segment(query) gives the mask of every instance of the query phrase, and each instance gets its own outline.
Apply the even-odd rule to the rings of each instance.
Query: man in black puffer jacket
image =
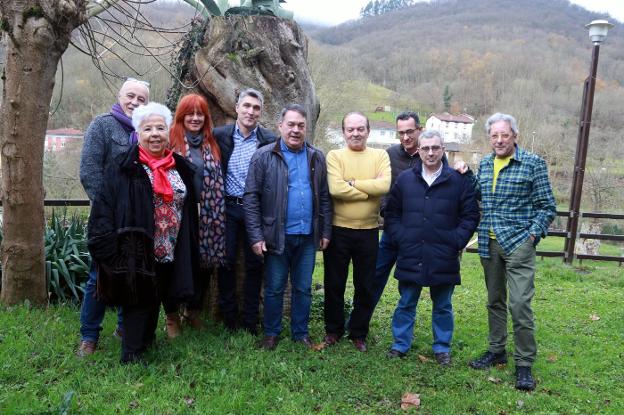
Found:
[[[450,364],[450,349],[454,325],[451,299],[455,285],[461,284],[459,254],[469,241],[479,222],[479,211],[475,191],[469,178],[461,175],[443,162],[444,149],[442,136],[438,131],[430,130],[422,133],[419,138],[419,153],[421,159],[414,168],[406,171],[400,175],[391,191],[384,217],[387,232],[399,248],[395,277],[399,282],[400,299],[392,320],[393,343],[388,357],[403,357],[411,346],[416,308],[422,288],[429,287],[432,303],[433,352],[437,362],[445,366]]]

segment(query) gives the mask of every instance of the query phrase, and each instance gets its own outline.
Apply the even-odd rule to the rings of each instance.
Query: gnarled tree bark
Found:
[[[236,120],[235,105],[238,92],[249,87],[257,89],[265,95],[263,122],[264,127],[276,130],[280,112],[286,104],[295,103],[303,105],[308,113],[308,126],[307,137],[309,141],[313,141],[315,125],[319,114],[320,108],[307,62],[308,40],[296,22],[271,16],[233,16],[224,17],[213,17],[205,23],[199,47],[191,58],[187,62],[188,67],[180,68],[182,74],[186,74],[184,81],[190,85],[197,85],[196,91],[203,94],[209,101],[211,113],[215,125],[222,125]],[[180,90],[174,91],[175,87],[170,93],[168,101],[173,108],[177,102]]]
[[[2,288],[0,300],[3,304],[16,304],[27,300],[34,304],[45,304],[47,300],[47,290],[44,266],[44,233],[43,185],[42,176],[44,140],[57,65],[62,54],[68,46],[72,30],[86,21],[86,0],[36,0],[18,1],[0,0],[1,27],[6,47],[6,61],[2,78],[4,87],[0,112],[0,149],[2,169],[3,237],[1,253],[2,265]]]

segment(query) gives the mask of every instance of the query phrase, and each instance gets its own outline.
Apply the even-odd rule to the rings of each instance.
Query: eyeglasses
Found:
[[[417,132],[421,131],[422,128],[418,127],[415,129],[410,129],[403,131],[396,131],[397,136],[400,137],[404,136],[405,135],[411,136],[415,134]]]
[[[513,135],[505,133],[501,133],[499,134],[494,134],[490,136],[491,141],[492,140],[496,140],[500,138],[500,139],[504,140],[508,140]]]
[[[429,153],[429,151],[436,152],[440,151],[442,148],[442,147],[438,145],[434,145],[432,146],[428,146],[420,147],[419,150],[420,151],[427,153]]]
[[[146,81],[140,80],[132,77],[128,77],[124,80],[127,82],[134,82],[139,83],[149,88],[150,87],[150,83]]]

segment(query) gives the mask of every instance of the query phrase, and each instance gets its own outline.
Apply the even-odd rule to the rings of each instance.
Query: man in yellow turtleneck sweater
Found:
[[[328,184],[334,207],[332,238],[328,248],[324,252],[324,276],[325,298],[324,311],[326,335],[324,344],[331,345],[336,344],[345,332],[344,315],[344,295],[348,274],[349,263],[353,260],[353,275],[354,289],[353,310],[349,319],[349,336],[356,349],[363,352],[367,350],[366,339],[374,306],[373,289],[378,243],[378,216],[382,198],[389,191],[391,179],[390,161],[387,152],[379,149],[367,148],[366,143],[370,130],[369,120],[362,113],[354,112],[345,115],[342,122],[342,128],[346,143],[346,148],[330,151],[327,156]]]

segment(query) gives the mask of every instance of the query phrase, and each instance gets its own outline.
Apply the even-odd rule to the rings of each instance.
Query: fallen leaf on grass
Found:
[[[406,410],[412,408],[416,408],[420,407],[420,395],[407,392],[402,396],[401,403],[401,409]]]
[[[418,358],[422,363],[424,363],[429,361],[431,360],[427,357],[423,355],[420,355],[419,353]]]
[[[590,320],[593,321],[599,321],[601,317],[596,314],[591,314],[589,317]]]
[[[320,351],[324,349],[328,345],[324,342],[319,342],[321,343],[315,344],[312,346],[312,350],[316,351]]]
[[[553,354],[547,356],[547,361],[552,363],[557,361],[558,358],[557,355]]]
[[[187,396],[183,398],[185,399],[184,400],[188,407],[193,407],[195,400],[192,398]]]
[[[489,381],[495,384],[499,384],[503,381],[499,378],[497,378],[490,376],[486,379]]]

